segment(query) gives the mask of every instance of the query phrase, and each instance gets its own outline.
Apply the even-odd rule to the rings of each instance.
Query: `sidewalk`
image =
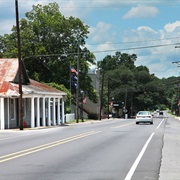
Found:
[[[180,117],[175,117],[175,118],[168,115],[169,116],[166,123],[165,127],[164,138],[164,146],[162,150],[162,160],[160,169],[159,180],[180,180]]]

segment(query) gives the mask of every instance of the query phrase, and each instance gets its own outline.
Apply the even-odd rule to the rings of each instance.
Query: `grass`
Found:
[[[76,118],[74,121],[69,121],[65,123],[67,124],[71,124],[76,123]],[[91,119],[84,119],[84,123],[85,122],[91,121]],[[78,119],[78,122],[82,122],[82,119]]]

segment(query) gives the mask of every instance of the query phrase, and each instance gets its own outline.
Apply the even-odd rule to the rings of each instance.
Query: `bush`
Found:
[[[89,115],[88,113],[88,119],[98,120],[98,114],[94,113],[90,113]]]

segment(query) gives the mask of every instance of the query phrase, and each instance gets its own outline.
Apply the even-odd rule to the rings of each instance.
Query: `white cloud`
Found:
[[[90,10],[91,9],[85,8],[83,7],[87,7],[89,6],[88,1],[78,1],[70,0],[68,1],[63,1],[59,3],[60,11],[65,17],[74,16],[74,17],[78,17],[82,19],[87,16],[87,15]]]
[[[98,22],[96,26],[97,27],[92,27],[90,28],[90,32],[89,39],[91,39],[91,41],[87,47],[89,48],[91,52],[94,52],[96,57],[97,61],[102,60],[107,54],[107,50],[109,55],[114,54],[114,51],[110,52],[108,51],[116,49],[113,43],[111,43],[115,41],[116,35],[114,31],[112,30],[113,28],[111,24],[107,24],[103,22]]]
[[[176,28],[180,28],[180,21],[177,21],[173,23],[169,23],[164,26],[165,31],[170,32],[172,32],[176,30]]]
[[[97,26],[94,28],[90,28],[90,37],[92,38],[92,42],[98,43],[102,43],[103,42],[111,39],[111,36],[109,36],[112,25],[110,24],[106,24],[103,22],[98,22]]]
[[[123,17],[123,19],[136,18],[140,18],[155,17],[158,13],[158,9],[155,7],[141,6],[136,7],[131,8],[131,10],[126,13]]]
[[[14,19],[10,19],[8,20],[1,20],[1,22],[3,25],[2,27],[1,25],[0,35],[8,34],[11,33],[11,30],[14,24],[15,25],[16,24],[16,20]]]
[[[179,2],[179,0],[173,0],[173,2],[168,0],[154,0],[156,1],[145,0],[141,1],[143,0],[111,0],[113,1],[107,0],[90,0],[88,1],[91,6],[96,7],[107,7],[120,8],[124,7],[137,5],[142,6],[146,6],[163,5],[170,5],[175,4]]]
[[[144,65],[149,68],[151,74],[156,74],[154,75],[160,78],[166,77],[177,76],[178,74],[178,70],[176,66],[166,59],[165,60],[163,56],[161,57],[153,57],[155,56],[139,57],[138,55],[138,59],[135,64],[138,66],[140,65]],[[146,58],[148,58],[149,62],[148,64],[148,61],[144,62],[145,57]]]
[[[141,26],[136,29],[139,31],[145,31],[145,32],[157,34],[158,33],[151,28],[147,26]]]
[[[92,52],[95,54],[97,62],[98,61],[99,61],[103,59],[108,55],[106,54],[110,55],[114,55],[115,51],[112,50],[116,49],[112,43],[107,41],[107,42],[102,43],[104,44],[98,44],[95,46],[89,45],[88,47],[91,51]]]
[[[172,64],[173,61],[177,61],[180,54],[180,51],[176,50],[174,45],[169,46],[160,47],[144,48],[136,49],[126,52],[131,54],[133,53],[137,54],[138,59],[137,57],[136,65],[142,65],[146,66],[150,69],[150,73],[154,73],[158,78],[168,77],[176,75],[177,70],[176,66]],[[170,44],[177,43],[178,38],[174,38],[179,36],[180,34],[180,33],[176,33],[172,34],[172,32],[168,32],[165,30],[155,30],[149,27],[145,26],[141,26],[136,29],[129,30],[125,32],[123,41],[130,42],[135,42],[129,44],[129,47],[143,47],[154,46]],[[172,27],[177,27],[173,25],[175,24],[179,24],[175,22],[176,23],[171,23]]]
[[[146,66],[150,69],[150,73],[154,73],[158,78],[168,77],[176,75],[177,68],[171,63],[176,60],[175,58],[175,46],[160,47],[146,48],[146,47],[151,46],[165,45],[166,44],[177,43],[177,39],[172,37],[178,36],[178,34],[173,34],[162,29],[156,30],[150,27],[146,26],[140,26],[135,29],[127,30],[122,35],[123,39],[122,42],[133,42],[129,43],[116,44],[110,42],[117,42],[115,38],[117,38],[112,30],[115,27],[110,24],[107,24],[103,22],[99,22],[96,27],[90,29],[90,39],[92,39],[94,43],[100,43],[95,46],[87,46],[92,52],[96,52],[97,61],[101,60],[107,55],[114,55],[116,51],[120,51],[123,53],[133,54],[133,53],[137,54],[137,58],[136,65],[142,65]],[[124,50],[120,49],[133,48],[137,47],[145,47],[141,49]]]
[[[154,30],[150,27],[146,26],[140,26],[138,27],[136,28],[138,29],[134,29],[126,30],[123,35],[123,41],[126,42],[138,42],[138,44],[141,40],[142,44],[142,46],[147,43],[147,40],[156,39],[160,39],[159,36],[159,32],[158,32]]]

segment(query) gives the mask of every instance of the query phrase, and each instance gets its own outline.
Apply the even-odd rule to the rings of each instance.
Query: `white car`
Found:
[[[153,124],[153,118],[152,114],[148,111],[139,111],[136,116],[136,124],[143,123],[148,123]]]

